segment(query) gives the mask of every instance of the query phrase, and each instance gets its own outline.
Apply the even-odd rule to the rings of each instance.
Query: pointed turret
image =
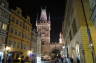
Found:
[[[60,31],[59,39],[59,43],[62,43],[63,42],[62,37],[62,33]]]
[[[47,16],[46,9],[41,9],[41,13],[40,20],[45,21],[47,21]]]
[[[36,23],[36,27],[37,25],[38,21],[37,23],[38,19],[38,15],[37,14]]]
[[[50,12],[48,18],[48,22],[49,24],[51,20],[50,17]]]

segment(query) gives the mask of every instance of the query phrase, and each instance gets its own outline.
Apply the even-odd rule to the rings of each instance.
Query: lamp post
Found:
[[[96,62],[95,57],[95,53],[93,43],[90,30],[86,16],[85,12],[84,3],[83,5],[83,0],[81,0],[81,1],[83,12],[85,19],[86,26],[88,35],[89,42],[89,46],[91,50],[93,61],[93,63],[95,63]]]

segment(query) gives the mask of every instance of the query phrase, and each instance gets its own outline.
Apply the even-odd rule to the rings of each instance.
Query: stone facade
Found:
[[[96,49],[95,46],[96,44],[95,43],[96,41],[94,37],[96,34],[96,30],[93,24],[91,18],[90,20],[91,16],[90,8],[89,4],[89,0],[67,0],[66,10],[65,13],[64,22],[62,28],[64,38],[65,42],[65,46],[66,45],[68,49],[68,53],[69,55],[67,56],[70,56],[75,59],[73,60],[76,61],[77,57],[79,58],[81,63],[94,63],[95,55],[96,57],[95,52],[96,54],[95,49]]]
[[[50,25],[51,27],[50,18],[50,14],[48,18],[47,16],[46,9],[41,9],[41,12],[40,19],[36,21],[37,31],[40,35],[41,37],[41,45],[42,43],[41,51],[43,55],[44,55],[48,54],[49,50],[48,48],[50,43],[50,29],[51,31]]]

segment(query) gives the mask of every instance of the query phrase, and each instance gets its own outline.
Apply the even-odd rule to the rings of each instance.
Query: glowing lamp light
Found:
[[[61,47],[64,49],[65,47],[66,46]]]
[[[20,56],[18,59],[21,60]]]
[[[41,57],[37,56],[37,63],[41,63]]]
[[[32,54],[32,51],[30,49],[27,53],[28,55]]]
[[[12,47],[8,47],[7,45],[6,49],[7,51],[12,49],[10,48]]]

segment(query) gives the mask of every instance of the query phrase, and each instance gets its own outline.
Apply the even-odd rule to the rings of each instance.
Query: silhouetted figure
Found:
[[[61,56],[61,62],[63,63],[63,58]]]
[[[71,56],[70,59],[71,63],[73,63],[73,58]]]
[[[77,63],[80,63],[80,61],[78,57],[77,58]]]
[[[0,55],[0,63],[2,63],[2,60]]]
[[[4,57],[2,60],[2,63],[4,63]]]
[[[10,55],[8,58],[8,63],[13,63],[13,59]]]
[[[21,63],[24,63],[24,56],[22,56],[21,59]]]

